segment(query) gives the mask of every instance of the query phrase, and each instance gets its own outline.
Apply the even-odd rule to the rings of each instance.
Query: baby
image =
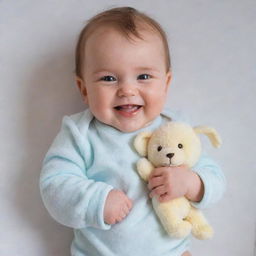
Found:
[[[144,130],[153,130],[166,121],[181,119],[175,113],[163,110],[171,78],[169,49],[165,33],[156,21],[144,14],[130,7],[109,9],[97,15],[90,20],[80,34],[76,50],[76,81],[84,102],[90,107],[85,111],[63,118],[61,129],[47,153],[43,162],[40,183],[41,194],[45,205],[52,217],[60,223],[73,228],[75,236],[71,248],[71,255],[76,256],[145,256],[171,256],[192,255],[188,252],[190,239],[171,239],[161,225],[152,207],[150,197],[156,196],[161,203],[182,196],[187,197],[196,208],[209,207],[221,198],[225,185],[225,179],[219,166],[204,153],[192,171],[186,166],[156,168],[146,185],[137,173],[135,165],[139,158],[132,145],[136,134]]]

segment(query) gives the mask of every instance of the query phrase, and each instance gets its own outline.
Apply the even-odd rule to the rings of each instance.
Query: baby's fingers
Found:
[[[126,203],[125,203],[127,208],[130,210],[131,209],[133,204],[132,200],[127,197]]]
[[[150,190],[153,188],[163,185],[163,177],[161,176],[157,176],[159,177],[154,177],[149,180],[148,187]]]
[[[162,185],[160,186],[159,186],[153,189],[150,193],[150,197],[152,198],[154,196],[160,196],[165,194],[166,192],[166,190],[164,186]]]
[[[130,210],[127,206],[124,206],[120,211],[120,212],[117,218],[117,222],[120,222],[121,221],[129,214]]]
[[[126,215],[129,213],[131,208],[129,207],[127,206],[129,205],[124,205],[124,207],[122,209],[122,213]]]
[[[149,179],[152,179],[153,177],[157,177],[162,175],[163,171],[164,170],[160,167],[161,168],[155,168],[151,174],[150,173]]]
[[[170,195],[166,193],[162,195],[158,198],[159,202],[166,202],[172,199]]]

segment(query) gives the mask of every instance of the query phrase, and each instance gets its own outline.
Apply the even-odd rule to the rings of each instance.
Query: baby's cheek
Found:
[[[105,123],[107,123],[111,117],[111,113],[113,110],[109,107],[108,107],[102,99],[101,101],[97,100],[99,101],[95,101],[90,105],[90,109],[96,118],[101,121]]]
[[[152,94],[151,102],[152,104],[160,106],[164,104],[166,96],[166,93],[161,90],[157,90],[157,89],[151,92]]]

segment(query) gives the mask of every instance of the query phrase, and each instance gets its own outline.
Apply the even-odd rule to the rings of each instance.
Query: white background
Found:
[[[1,131],[0,192],[1,199],[0,222],[0,256],[68,256],[70,243],[73,235],[71,230],[53,221],[45,209],[40,198],[38,183],[42,159],[59,129],[62,116],[82,111],[85,107],[82,102],[74,81],[74,49],[78,34],[88,18],[105,8],[125,5],[129,5],[147,13],[160,22],[169,35],[173,69],[173,77],[167,105],[185,112],[194,124],[206,124],[214,126],[223,138],[223,147],[218,150],[211,148],[207,140],[203,138],[206,150],[221,163],[228,182],[227,190],[222,200],[214,207],[205,212],[215,230],[215,237],[208,241],[194,240],[192,250],[193,256],[251,256],[255,255],[255,226],[256,212],[255,197],[256,167],[255,163],[256,155],[255,145],[256,135],[255,99],[256,95],[256,0],[213,0],[105,1],[66,0],[58,1],[49,0],[41,1],[24,0],[8,1],[0,1],[0,81],[1,87],[0,101]]]

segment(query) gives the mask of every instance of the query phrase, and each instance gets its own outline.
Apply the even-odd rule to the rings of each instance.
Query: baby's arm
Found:
[[[193,172],[185,166],[173,167],[166,167],[156,168],[150,177],[148,186],[151,191],[150,195],[151,197],[155,195],[159,197],[159,201],[164,202],[178,197],[185,196],[192,202],[201,202],[199,203],[194,203],[194,206],[199,207],[207,207],[213,203],[219,200],[223,193],[225,188],[225,178],[219,166],[215,162],[205,155],[202,156],[196,166],[193,167]]]
[[[40,178],[40,187],[42,198],[47,209],[54,219],[64,225],[74,228],[83,228],[89,226],[104,229],[108,229],[111,227],[104,222],[104,208],[106,200],[113,187],[105,183],[92,180],[87,178],[85,162],[83,158],[81,145],[85,142],[81,140],[81,136],[77,133],[79,132],[73,121],[69,118],[65,118],[63,121],[62,128],[48,151],[43,162],[42,170]]]
[[[192,202],[193,206],[197,208],[206,208],[210,207],[218,201],[220,200],[226,188],[226,180],[221,168],[215,161],[205,154],[202,154],[201,158],[200,159],[197,164],[193,167],[193,171],[198,174],[204,185],[204,191],[203,198],[199,201],[201,202]]]

